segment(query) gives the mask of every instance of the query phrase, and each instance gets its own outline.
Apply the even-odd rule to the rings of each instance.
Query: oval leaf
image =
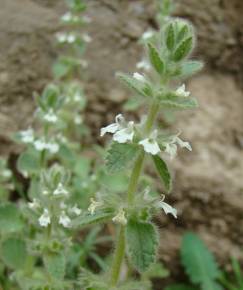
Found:
[[[194,37],[190,36],[182,42],[176,50],[173,56],[173,60],[176,62],[178,62],[184,59],[191,51],[193,47],[193,38]]]
[[[160,56],[159,55],[158,51],[157,50],[153,45],[149,43],[148,46],[149,51],[149,55],[150,61],[154,68],[159,74],[163,74],[164,70],[164,63]]]
[[[156,156],[152,156],[155,166],[164,184],[166,190],[169,192],[171,191],[172,183],[172,181],[170,173],[166,163],[158,156],[154,155]]]
[[[154,263],[156,255],[158,244],[158,236],[157,232],[155,228],[151,223],[143,222],[136,220],[130,219],[127,225],[126,232],[126,238],[127,244],[128,254],[130,258],[131,262],[134,266],[139,272],[143,272],[147,270],[152,263]]]

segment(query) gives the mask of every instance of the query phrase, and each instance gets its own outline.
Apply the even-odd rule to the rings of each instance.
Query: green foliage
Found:
[[[171,191],[172,185],[172,181],[170,173],[166,163],[158,156],[156,155],[152,157],[156,168],[165,186],[165,189],[169,192]]]
[[[1,257],[3,261],[9,268],[14,269],[20,269],[24,267],[27,256],[26,244],[25,243],[22,239],[16,238],[9,238],[5,240],[4,240],[1,245]]]
[[[185,97],[178,97],[176,94],[170,93],[169,94],[163,95],[160,98],[159,96],[160,103],[162,108],[169,109],[179,110],[186,109],[193,109],[198,107],[198,104],[195,98]]]
[[[49,253],[44,256],[44,264],[47,271],[51,277],[55,280],[61,280],[63,279],[65,274],[66,260],[64,255],[60,253]]]
[[[5,234],[10,233],[17,232],[21,231],[24,226],[24,224],[20,214],[20,212],[16,205],[8,203],[6,203],[0,205],[0,232],[1,234]]]
[[[174,28],[172,24],[173,23],[170,23],[167,28],[166,31],[166,43],[168,50],[172,51],[174,49],[175,43],[175,33]]]
[[[151,97],[153,94],[152,89],[148,83],[141,82],[137,80],[132,77],[122,73],[118,73],[117,75],[121,80],[122,81],[130,88],[139,95],[146,97]]]
[[[189,276],[192,283],[201,285],[202,289],[206,290],[217,290],[222,289],[220,285],[216,283],[216,279],[219,278],[220,274],[218,267],[213,256],[206,247],[200,239],[196,235],[189,233],[184,236],[182,244],[181,254],[182,262],[184,266],[186,271]]]
[[[102,212],[98,213],[98,212],[93,215],[86,215],[78,217],[75,219],[74,219],[72,223],[75,228],[84,228],[84,227],[100,223],[103,223],[109,220],[113,215],[113,213],[106,212]]]
[[[19,157],[17,163],[17,167],[20,172],[29,174],[38,173],[41,169],[40,159],[40,155],[37,151],[31,150],[26,150],[28,151],[24,151]]]
[[[175,62],[179,62],[180,61],[186,57],[188,56],[188,55],[191,51],[193,47],[193,38],[190,36],[181,43],[175,51],[173,55],[173,59]]]
[[[114,142],[108,151],[106,159],[106,166],[109,173],[115,173],[121,171],[125,169],[134,161],[137,156],[139,149],[138,151],[138,146],[137,146],[133,144],[122,144]]]
[[[143,272],[147,270],[155,261],[157,251],[158,243],[158,235],[156,230],[154,226],[150,223],[146,222],[142,222],[134,219],[130,219],[127,226],[126,235],[126,241],[128,253],[130,260],[133,265],[139,272]]]
[[[185,285],[181,284],[174,284],[176,285],[169,286],[164,289],[167,290],[196,290],[196,289],[190,286]]]
[[[187,61],[181,64],[180,77],[183,78],[187,78],[191,76],[200,71],[203,67],[203,63],[199,61]]]
[[[156,71],[161,75],[164,73],[164,69],[165,67],[164,63],[159,54],[159,53],[155,47],[150,43],[149,42],[148,46],[150,61]]]

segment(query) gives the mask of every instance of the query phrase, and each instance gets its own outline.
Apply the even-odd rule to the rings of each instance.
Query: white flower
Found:
[[[44,195],[48,195],[49,193],[49,191],[47,190],[43,190],[42,194]]]
[[[71,213],[73,213],[78,216],[79,215],[81,214],[82,210],[81,209],[76,206],[78,205],[74,205],[70,210]]]
[[[150,137],[140,141],[139,144],[143,146],[144,147],[144,151],[153,155],[156,155],[161,151],[159,146],[156,140],[157,138],[157,130],[154,130],[150,136]]]
[[[174,140],[175,140],[175,143],[176,141],[181,148],[185,148],[189,150],[190,151],[192,151],[192,148],[189,142],[186,142],[182,140],[177,136],[176,136]]]
[[[124,116],[123,118],[122,114],[118,114],[115,118],[115,123],[113,123],[105,127],[101,128],[101,131],[100,136],[103,137],[106,133],[110,133],[113,134],[120,129],[124,128],[123,127],[124,122],[125,124]]]
[[[74,101],[77,102],[81,101],[82,97],[80,94],[81,93],[75,93],[74,97]]]
[[[34,146],[37,151],[42,151],[46,149],[46,144],[44,140],[42,139],[38,139],[40,140],[37,140],[34,142]]]
[[[92,40],[91,36],[89,34],[85,33],[82,35],[83,40],[87,43],[90,43]]]
[[[163,209],[166,214],[172,214],[176,219],[177,217],[177,211],[176,209],[172,207],[168,204],[164,202],[165,196],[162,196],[162,200],[156,203],[156,206]]]
[[[102,206],[103,204],[102,202],[96,201],[94,200],[96,199],[91,198],[90,200],[91,204],[89,205],[88,210],[92,216],[93,215],[94,215],[96,208]]]
[[[82,117],[80,115],[77,115],[76,117],[75,115],[74,122],[77,126],[78,125],[82,123]]]
[[[28,204],[29,208],[34,210],[40,207],[40,205],[37,199],[35,198],[34,197],[33,202],[29,202]]]
[[[30,128],[24,131],[21,131],[20,134],[21,141],[24,143],[32,143],[34,140],[34,133],[32,128]]]
[[[46,143],[46,149],[50,151],[50,153],[54,154],[58,152],[59,150],[59,144],[55,143]]]
[[[144,82],[146,81],[145,77],[143,77],[145,76],[139,73],[135,72],[133,75],[133,78],[139,81]]]
[[[154,35],[154,31],[152,30],[148,30],[144,32],[142,36],[143,41],[144,40],[147,40],[153,37]]]
[[[177,145],[172,143],[167,143],[165,148],[165,152],[169,154],[171,159],[172,159],[176,156],[177,152]]]
[[[165,152],[169,154],[171,159],[172,159],[176,156],[177,152],[177,146],[178,144],[181,148],[185,148],[189,150],[190,151],[192,151],[192,148],[189,142],[185,142],[178,137],[179,136],[174,136],[174,137],[171,142],[167,143],[165,146]]]
[[[120,114],[118,115],[117,115],[115,119],[115,123],[113,123],[105,127],[101,128],[101,131],[100,136],[102,137],[107,133],[109,133],[114,134],[113,139],[115,141],[119,143],[125,143],[128,141],[132,141],[134,136],[134,123],[135,122],[131,121],[127,124],[125,121],[124,117]]]
[[[38,220],[40,225],[40,226],[45,227],[47,227],[51,222],[51,221],[48,209],[44,209],[43,213]]]
[[[50,109],[47,114],[45,114],[43,118],[45,118],[43,119],[50,123],[56,123],[58,119],[57,116],[53,111],[53,109]]]
[[[53,195],[68,195],[69,193],[64,187],[62,183],[59,183],[56,189],[54,190]]]
[[[127,126],[128,127],[120,130],[119,130],[114,134],[113,139],[115,141],[119,143],[126,143],[128,141],[132,141],[134,136],[134,122],[132,121],[130,121]]]
[[[73,16],[72,16],[71,12],[68,12],[64,14],[61,18],[62,21],[67,22],[71,21]]]
[[[148,71],[152,68],[151,67],[148,61],[144,59],[142,60],[136,64],[136,67],[139,69],[143,69],[147,71]]]
[[[127,220],[125,216],[125,212],[123,208],[119,210],[118,214],[114,217],[112,219],[113,222],[121,224],[125,226],[127,224]]]
[[[76,40],[76,36],[75,35],[70,33],[67,37],[67,42],[70,43],[74,43]]]
[[[59,218],[59,224],[63,225],[63,227],[67,228],[71,227],[71,220],[66,214],[63,210]]]
[[[65,33],[60,32],[56,34],[56,37],[59,43],[63,43],[67,41],[67,34]]]
[[[185,84],[181,85],[176,91],[176,95],[180,97],[188,97],[190,96],[190,92],[188,91],[186,91],[186,89]]]

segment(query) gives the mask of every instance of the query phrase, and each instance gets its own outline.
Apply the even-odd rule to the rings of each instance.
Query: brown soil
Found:
[[[200,0],[183,0],[178,2],[177,15],[188,18],[196,25],[199,37],[196,56],[205,61],[206,69],[201,75],[190,81],[190,88],[200,103],[200,109],[190,114],[183,114],[177,126],[183,129],[183,137],[191,141],[194,153],[181,152],[178,160],[172,163],[171,167],[175,174],[175,186],[171,199],[179,210],[180,214],[179,219],[175,221],[166,217],[161,221],[161,256],[166,263],[171,263],[171,256],[176,257],[182,233],[189,229],[199,233],[222,262],[226,262],[230,255],[242,256],[240,249],[243,243],[243,160],[241,156],[243,152],[243,94],[241,88],[241,83],[243,72],[243,0]],[[53,36],[58,29],[58,18],[65,8],[61,0],[1,0],[0,21],[0,138],[2,142],[0,153],[10,153],[15,149],[10,140],[11,134],[21,128],[25,128],[30,121],[34,106],[32,96],[33,91],[40,92],[51,77],[51,62],[57,57]],[[98,134],[98,128],[112,119],[128,96],[128,92],[118,83],[114,76],[116,71],[134,72],[136,62],[141,58],[142,51],[137,41],[143,31],[154,24],[153,18],[155,10],[154,1],[104,0],[88,0],[88,14],[94,19],[88,30],[94,39],[88,51],[87,58],[89,62],[87,92],[89,103],[87,114],[88,123],[92,126],[94,139]]]

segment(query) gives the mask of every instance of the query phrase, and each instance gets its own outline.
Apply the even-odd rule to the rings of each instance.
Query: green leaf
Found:
[[[138,221],[139,220],[129,219],[126,230],[126,238],[128,254],[133,265],[139,272],[143,272],[147,270],[155,261],[158,244],[158,236],[157,232],[155,228],[151,223]]]
[[[180,73],[180,77],[183,78],[187,78],[200,71],[203,67],[203,63],[198,61],[188,61],[184,63],[182,63]]]
[[[96,213],[93,215],[89,214],[84,216],[80,216],[72,220],[72,226],[76,228],[81,228],[92,225],[100,223],[103,223],[111,219],[114,215],[113,213],[109,212],[99,212],[101,213]]]
[[[9,233],[16,232],[22,230],[24,225],[23,221],[21,218],[19,210],[15,205],[8,203],[10,204],[1,204],[0,207],[0,233],[4,234]]]
[[[159,262],[158,263],[152,264],[150,268],[145,272],[143,274],[143,278],[150,280],[150,279],[155,278],[164,278],[168,277],[170,273],[169,272],[164,266],[164,265]]]
[[[32,173],[37,173],[40,171],[41,167],[39,157],[39,153],[33,150],[27,150],[20,155],[17,162],[17,168],[20,172],[25,173],[23,172]]]
[[[159,74],[163,74],[164,70],[164,63],[159,54],[156,48],[150,43],[148,43],[149,55],[150,61],[154,68]]]
[[[170,24],[169,25],[166,30],[166,43],[167,47],[171,52],[174,48],[175,44],[175,33],[174,28],[172,23]]]
[[[133,161],[136,157],[139,150],[138,151],[138,146],[133,144],[124,144],[113,142],[108,152],[106,158],[106,167],[109,173],[116,173],[123,170],[129,166]]]
[[[123,109],[127,111],[135,111],[140,108],[143,103],[144,103],[144,99],[140,98],[139,98],[134,97],[126,101],[124,105],[123,104]]]
[[[167,109],[178,109],[176,110],[185,109],[190,109],[197,108],[198,106],[197,100],[195,98],[187,97],[179,97],[173,94],[168,94],[168,95],[160,97],[159,98],[161,107]]]
[[[125,74],[120,73],[116,75],[128,86],[128,87],[132,89],[138,94],[142,96],[149,97],[151,97],[152,94],[152,90],[148,83],[141,83],[141,82],[137,80],[132,77]]]
[[[171,191],[172,183],[172,181],[170,173],[166,163],[158,156],[156,155],[154,156],[152,156],[155,166],[165,186],[165,189],[169,192]]]
[[[178,26],[182,26],[181,25],[183,26],[181,27],[177,27],[179,28],[179,32],[178,32],[176,40],[178,44],[179,43],[188,35],[189,31],[189,27],[188,23],[187,23],[183,25],[182,25],[182,23],[181,20],[178,24]],[[184,23],[184,20],[183,21]]]
[[[182,284],[174,284],[176,285],[169,286],[164,289],[167,290],[196,290],[196,289],[190,286],[189,286]]]
[[[189,37],[183,41],[175,51],[174,55],[173,56],[173,60],[176,62],[178,62],[184,59],[191,51],[193,47],[193,37],[191,36]]]
[[[49,253],[49,254],[44,256],[44,264],[47,271],[53,279],[61,280],[64,278],[65,272],[66,262],[65,257],[63,254],[57,253]]]
[[[23,268],[26,260],[27,254],[26,245],[24,241],[20,239],[16,238],[10,238],[2,242],[1,249],[1,257],[4,263],[10,268],[15,269],[19,269]]]
[[[182,244],[181,254],[182,262],[188,275],[189,275],[191,282],[197,284],[201,284],[205,290],[217,290],[221,288],[215,288],[217,284],[215,284],[215,280],[219,277],[220,273],[214,257],[204,244],[194,233],[189,233],[184,236]]]

